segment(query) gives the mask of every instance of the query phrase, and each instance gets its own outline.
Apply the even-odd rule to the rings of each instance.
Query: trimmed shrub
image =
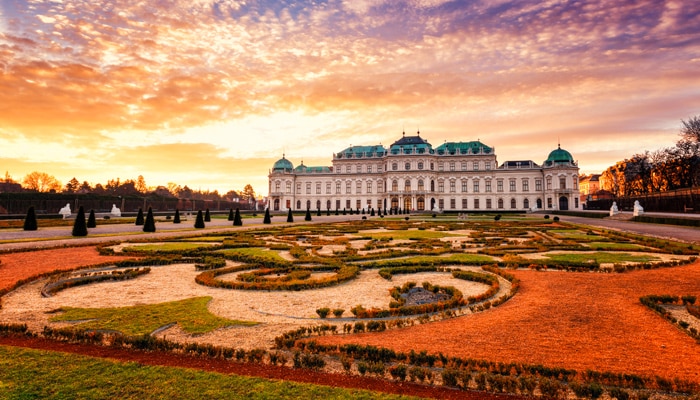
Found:
[[[85,216],[84,210],[82,206],[80,206],[73,226],[72,235],[78,237],[87,236],[88,234]]]
[[[266,208],[265,211],[265,213],[263,221],[264,224],[271,224],[271,217],[269,212],[269,208]]]
[[[305,221],[311,221],[312,219],[311,214],[309,209],[306,210]]]
[[[241,217],[239,208],[236,208],[233,223],[234,226],[242,226],[242,219]]]
[[[153,212],[151,207],[149,207],[145,221],[143,228],[144,233],[145,232],[156,232],[155,220],[154,219]]]
[[[229,213],[228,217],[228,221],[233,221],[234,219],[234,215],[233,210],[231,207]]]
[[[175,210],[175,215],[173,219],[173,223],[176,224],[182,223],[181,222],[180,214],[178,209]]]
[[[288,211],[287,220],[288,223],[293,223],[294,221],[291,207]]]
[[[143,211],[141,208],[139,208],[135,223],[136,226],[141,226],[145,223]]]
[[[205,222],[211,222],[211,217],[209,208],[207,208],[205,212],[204,219]]]
[[[343,309],[334,309],[332,312],[336,318],[340,318],[343,314],[345,310]]]
[[[326,318],[327,316],[330,312],[330,308],[326,307],[322,308],[320,308],[316,310],[316,312],[319,316],[321,318]]]
[[[23,229],[26,231],[34,231],[38,229],[38,227],[36,215],[35,211],[34,206],[30,206],[27,213],[24,223],[24,225]]]
[[[559,222],[560,218],[558,216],[554,216],[553,219],[554,222]]]
[[[205,228],[204,217],[203,219],[203,214],[202,210],[198,210],[198,211],[195,223],[194,228],[201,229]]]
[[[94,210],[91,209],[87,222],[87,228],[95,228],[96,226],[96,219]]]

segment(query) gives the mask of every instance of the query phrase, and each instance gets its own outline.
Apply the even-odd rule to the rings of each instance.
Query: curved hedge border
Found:
[[[649,295],[640,298],[640,302],[647,307],[651,309],[673,324],[676,325],[690,336],[700,342],[700,333],[695,327],[690,327],[688,322],[678,320],[674,317],[661,304],[685,305],[688,312],[694,317],[700,319],[700,308],[695,306],[696,296],[689,295],[683,296],[666,295]]]
[[[122,271],[118,270],[112,270],[111,272],[101,271],[90,271],[87,273],[94,272],[94,275],[80,276],[56,281],[45,285],[41,290],[42,297],[51,297],[58,292],[73,287],[108,281],[117,281],[130,280],[146,274],[150,273],[151,269],[147,267],[142,269],[140,268],[128,268]]]
[[[356,278],[360,270],[358,266],[324,267],[319,267],[316,271],[337,271],[337,274],[331,277],[317,279],[289,280],[276,279],[254,280],[252,282],[238,281],[223,281],[215,278],[218,276],[231,273],[249,270],[255,270],[260,269],[261,265],[243,264],[245,265],[206,271],[196,276],[195,281],[199,284],[206,286],[218,288],[246,290],[290,290],[294,291],[314,289],[333,286]],[[284,273],[292,271],[292,267],[284,268],[270,268],[265,270],[265,274],[277,272]]]

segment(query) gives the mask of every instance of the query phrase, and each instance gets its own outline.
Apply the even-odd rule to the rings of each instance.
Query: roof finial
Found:
[[[560,149],[561,148],[560,143],[560,138],[558,135],[558,149]]]

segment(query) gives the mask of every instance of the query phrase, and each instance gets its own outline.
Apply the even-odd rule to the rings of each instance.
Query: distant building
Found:
[[[495,211],[525,211],[533,209],[558,210],[580,209],[579,168],[570,153],[560,147],[550,152],[548,158],[540,165],[530,160],[507,161],[499,165],[496,158],[495,149],[478,141],[460,142],[447,142],[435,148],[419,134],[415,136],[403,136],[387,148],[381,145],[357,146],[349,147],[333,155],[332,166],[307,166],[302,163],[296,167],[284,156],[274,164],[269,172],[269,207],[274,211],[298,210],[387,209],[408,209],[414,211],[447,211],[472,212]]]
[[[589,175],[582,175],[579,180],[580,181],[579,185],[581,202],[585,204],[586,201],[593,199],[593,195],[600,190],[600,174],[593,174]]]
[[[23,191],[21,184],[13,182],[10,182],[0,181],[0,193],[18,193]]]

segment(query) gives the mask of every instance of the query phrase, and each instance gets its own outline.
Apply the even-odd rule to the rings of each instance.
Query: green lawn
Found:
[[[287,261],[276,251],[270,250],[266,248],[254,247],[247,247],[243,248],[238,248],[222,250],[219,252],[225,254],[241,254],[247,256],[252,256],[270,259],[274,261]]]
[[[604,240],[608,238],[595,234],[588,234],[585,232],[578,230],[549,230],[548,233],[559,237],[564,239],[579,240],[585,241],[600,240]]]
[[[644,250],[644,247],[636,244],[630,243],[603,242],[592,242],[584,244],[594,250]]]
[[[545,256],[555,262],[585,262],[610,263],[633,262],[641,263],[653,261],[659,261],[658,257],[647,255],[635,255],[627,253],[594,252],[596,253],[568,253],[546,254]]]
[[[378,239],[391,238],[395,240],[405,240],[428,239],[437,239],[446,237],[465,236],[463,235],[442,231],[422,230],[390,230],[392,231],[374,232],[361,231],[357,234],[363,237],[369,237],[373,239]]]
[[[206,372],[182,368],[147,366],[135,363],[126,363],[71,354],[0,346],[0,398],[5,399],[409,399],[404,397],[362,390],[342,389],[316,385]]]
[[[177,301],[150,305],[142,305],[130,307],[106,308],[80,308],[64,307],[60,309],[65,311],[51,318],[51,322],[90,320],[78,325],[82,329],[109,330],[119,331],[127,335],[139,335],[148,334],[163,326],[173,323],[179,324],[185,332],[196,334],[206,333],[222,327],[238,325],[251,326],[258,323],[254,322],[233,320],[218,317],[208,311],[207,306],[212,297],[199,297]]]

